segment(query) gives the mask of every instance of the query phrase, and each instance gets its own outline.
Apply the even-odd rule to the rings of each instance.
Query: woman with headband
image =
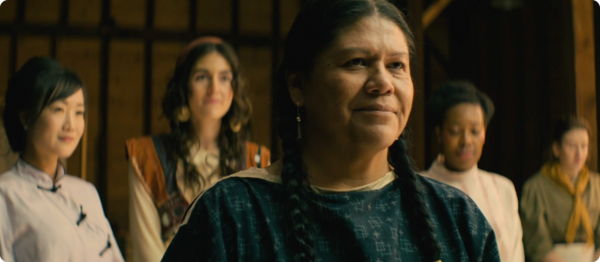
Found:
[[[248,133],[247,127],[251,112],[251,107],[240,71],[239,61],[232,47],[217,37],[203,37],[194,41],[183,51],[178,60],[174,74],[168,85],[166,94],[163,100],[163,114],[169,121],[171,130],[170,134],[129,139],[126,143],[129,162],[130,212],[130,225],[133,261],[155,262],[160,260],[166,248],[177,231],[186,209],[198,194],[221,178],[237,171],[255,167],[265,167],[270,164],[270,153],[267,148],[245,141]]]

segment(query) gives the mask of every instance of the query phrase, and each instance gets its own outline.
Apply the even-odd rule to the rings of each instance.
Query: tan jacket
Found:
[[[524,184],[522,194],[520,205],[520,212],[523,230],[523,238],[526,256],[532,261],[536,262],[540,260],[553,249],[554,244],[561,243],[565,243],[565,236],[568,223],[573,205],[573,197],[557,184],[542,173],[536,173]],[[588,210],[591,220],[591,224],[594,231],[595,249],[598,249],[600,242],[600,229],[598,222],[600,215],[600,175],[590,171],[590,180],[588,186],[583,193],[582,200]],[[581,226],[576,235],[575,242],[586,242],[585,230]]]

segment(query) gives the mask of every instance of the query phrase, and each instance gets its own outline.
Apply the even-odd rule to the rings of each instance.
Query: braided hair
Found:
[[[282,182],[285,188],[284,194],[287,201],[288,214],[286,218],[290,233],[287,240],[295,261],[315,261],[316,257],[311,230],[311,211],[308,204],[309,198],[307,190],[303,185],[307,182],[306,168],[302,158],[301,140],[297,139],[298,135],[296,127],[297,108],[292,100],[286,84],[286,71],[309,72],[317,55],[347,28],[364,18],[372,16],[379,16],[389,19],[399,26],[405,35],[410,54],[411,66],[414,66],[415,50],[413,36],[402,14],[395,6],[384,0],[309,0],[304,5],[296,18],[286,39],[283,60],[277,72],[277,88],[276,98],[278,109],[278,133],[282,140],[283,156]],[[440,260],[440,246],[435,239],[430,215],[424,200],[424,188],[421,184],[420,177],[413,171],[407,149],[407,138],[405,133],[390,146],[388,160],[401,181],[402,205],[411,224],[415,225],[413,234],[417,239],[417,245],[425,262]],[[304,112],[300,111],[301,117],[305,117]]]

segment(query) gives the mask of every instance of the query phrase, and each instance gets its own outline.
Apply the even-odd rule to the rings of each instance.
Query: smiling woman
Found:
[[[9,80],[5,103],[6,103],[3,119],[9,143],[13,151],[20,153],[20,158],[13,168],[0,176],[0,257],[8,261],[123,261],[109,224],[104,214],[97,191],[91,183],[66,174],[63,165],[59,162],[59,158],[68,158],[76,148],[82,136],[85,125],[85,88],[77,75],[49,58],[32,58]]]
[[[589,125],[584,119],[574,116],[568,116],[560,119],[554,128],[550,159],[546,162],[539,172],[535,174],[524,184],[520,212],[523,223],[524,235],[523,239],[527,257],[532,261],[550,262],[555,261],[576,262],[597,260],[600,256],[600,224],[598,223],[600,215],[600,175],[588,169],[586,162],[588,156],[589,134]]]
[[[524,262],[524,254],[522,240],[522,230],[518,212],[518,202],[516,193],[513,183],[506,177],[479,169],[477,165],[479,161],[485,141],[486,129],[494,113],[494,107],[492,101],[472,84],[465,81],[450,81],[437,88],[432,95],[427,106],[427,116],[435,130],[441,151],[437,158],[428,170],[420,172],[421,175],[432,178],[460,189],[471,197],[485,216],[493,228],[496,235],[501,261]]]
[[[415,48],[412,35],[402,14],[389,2],[382,0],[308,0],[296,18],[286,39],[283,60],[277,73],[278,85],[276,97],[279,135],[282,140],[284,158],[264,169],[252,169],[232,175],[205,191],[190,207],[180,229],[165,254],[163,261],[442,261],[499,261],[494,233],[474,203],[458,190],[416,175],[410,165],[404,132],[411,110],[414,92],[411,74]]]
[[[130,212],[129,216],[132,242],[132,261],[153,262],[160,260],[183,219],[184,212],[197,195],[220,179],[235,172],[253,167],[267,167],[270,163],[270,152],[266,147],[247,141],[248,126],[251,113],[251,105],[246,93],[246,89],[237,56],[229,44],[216,37],[202,37],[190,43],[182,52],[177,62],[174,75],[168,85],[163,101],[163,114],[169,120],[171,133],[129,139],[126,143],[129,162]]]

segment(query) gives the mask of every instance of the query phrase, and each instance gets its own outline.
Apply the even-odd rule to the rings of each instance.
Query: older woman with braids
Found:
[[[251,167],[264,167],[270,164],[270,154],[268,149],[250,142],[245,142],[246,128],[251,112],[251,108],[242,79],[238,60],[231,46],[216,37],[202,37],[191,43],[182,53],[178,60],[174,75],[168,85],[166,95],[163,101],[163,112],[170,122],[171,134],[130,139],[126,142],[130,166],[129,175],[130,197],[130,223],[133,261],[151,262],[160,260],[183,218],[184,212],[198,194],[224,176]]]
[[[415,48],[411,31],[399,10],[385,0],[313,0],[306,3],[295,20],[286,40],[283,60],[278,72],[279,88],[275,100],[278,104],[278,131],[283,143],[284,158],[265,169],[252,169],[235,174],[217,183],[201,195],[189,209],[180,229],[163,257],[163,261],[445,261],[499,261],[495,235],[483,215],[469,198],[458,190],[415,174],[410,165],[404,131],[411,109],[414,91],[411,74]]]

